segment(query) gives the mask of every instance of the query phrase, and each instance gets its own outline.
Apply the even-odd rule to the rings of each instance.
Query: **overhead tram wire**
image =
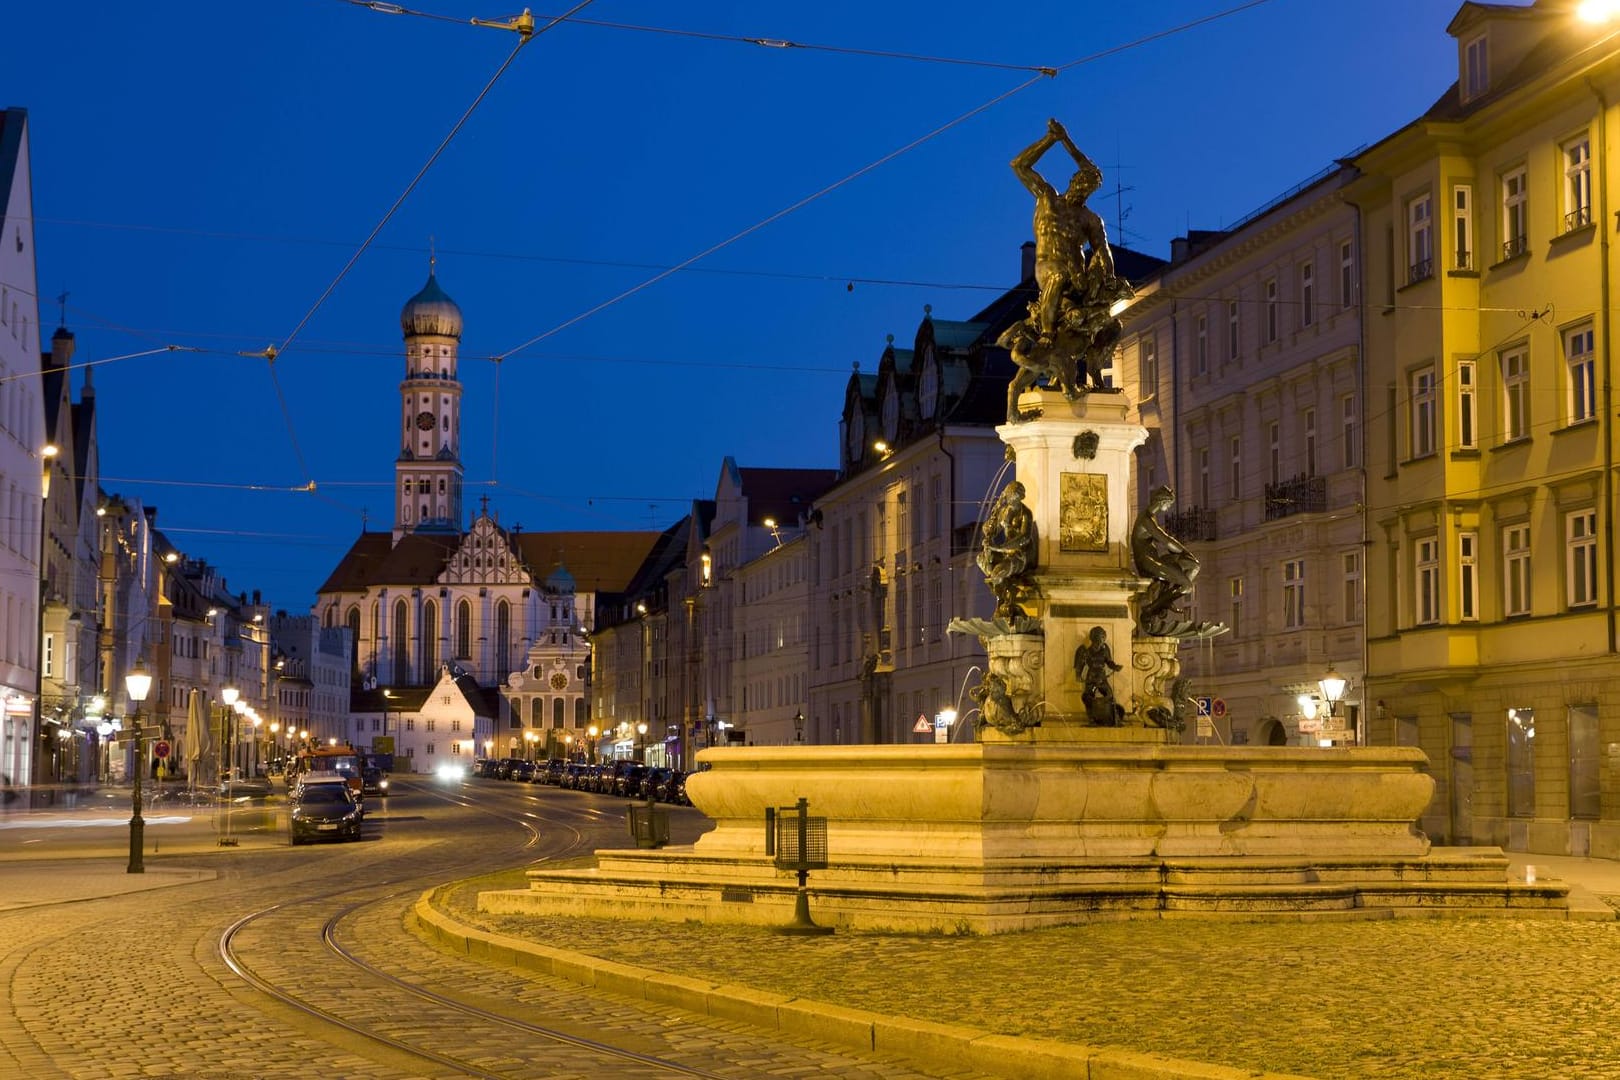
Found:
[[[496,356],[496,362],[510,357],[610,307],[783,218],[955,127],[1046,79],[1079,66],[1183,32],[1264,4],[1270,0],[1248,0],[1243,4],[1071,61],[1056,68],[1039,68],[1040,73],[857,170],[675,265]]]
[[[729,42],[783,50],[816,51],[872,58],[952,65],[971,66],[1032,73],[1051,76],[1058,70],[1048,66],[1011,63],[822,44],[759,36],[735,35],[587,19],[570,19],[576,25],[723,42]],[[359,4],[365,0],[348,0]]]
[[[167,352],[179,352],[206,353],[210,351],[202,348],[170,344],[159,347],[129,354],[71,363],[59,370],[73,371],[121,361],[145,357]],[[23,371],[15,374],[0,376],[0,383],[21,379],[38,379],[40,375],[39,371]]]
[[[355,265],[361,256],[422,180],[512,64],[524,47],[565,19],[567,15],[554,18],[538,30],[526,9],[524,14],[506,23],[473,20],[474,25],[514,30],[519,36],[519,41],[383,216],[279,347],[270,346],[262,353],[278,400],[294,454],[311,493],[316,490],[300,445],[285,395],[274,367],[277,356],[286,351]],[[572,14],[587,7],[594,0],[580,0],[567,14]],[[364,4],[374,10],[391,10],[391,5],[376,6]]]

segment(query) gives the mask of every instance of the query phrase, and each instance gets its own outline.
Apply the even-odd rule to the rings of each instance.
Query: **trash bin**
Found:
[[[631,803],[627,808],[629,830],[638,848],[659,848],[669,843],[669,817],[667,809],[656,805],[650,799],[644,804]]]

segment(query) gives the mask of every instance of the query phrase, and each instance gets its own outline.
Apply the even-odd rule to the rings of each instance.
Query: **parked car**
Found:
[[[361,833],[362,810],[360,804],[345,785],[337,783],[312,783],[300,785],[290,799],[289,819],[291,843],[295,845],[321,839],[359,840]]]
[[[532,781],[535,770],[535,763],[527,760],[517,760],[512,762],[507,772],[506,779],[518,782],[527,782]]]
[[[500,763],[500,759],[484,758],[475,760],[472,770],[472,776],[487,778],[494,778]]]
[[[581,785],[589,766],[581,762],[567,762],[558,781],[558,786],[570,790],[583,790]]]
[[[671,775],[665,785],[662,801],[678,805],[691,805],[690,801],[686,794],[686,781],[689,774],[680,770],[671,770]]]
[[[611,781],[613,794],[628,798],[636,798],[643,797],[643,786],[649,771],[645,764],[636,763],[618,762]]]
[[[363,795],[387,796],[389,792],[390,781],[382,769],[376,766],[366,766],[362,772],[362,789]]]
[[[649,798],[655,801],[664,801],[663,788],[671,771],[668,767],[651,767],[642,782],[641,788],[636,795],[641,798]]]
[[[537,772],[536,781],[542,783],[559,786],[567,765],[563,759],[554,758],[547,761],[542,769]]]

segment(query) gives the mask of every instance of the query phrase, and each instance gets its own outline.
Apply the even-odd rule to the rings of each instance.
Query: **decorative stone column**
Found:
[[[1147,438],[1146,428],[1129,419],[1129,401],[1121,394],[1093,391],[1071,401],[1057,391],[1031,390],[1018,398],[1021,412],[1040,412],[1034,419],[998,426],[997,433],[1015,456],[1015,471],[1037,525],[1037,561],[1032,575],[1041,593],[1042,662],[1038,665],[1039,683],[1030,700],[1040,703],[1039,724],[1025,739],[1041,743],[1087,741],[1123,742],[1164,741],[1164,732],[1128,717],[1119,726],[1099,727],[1088,719],[1083,682],[1076,669],[1076,651],[1090,646],[1093,628],[1101,627],[1120,671],[1111,678],[1114,699],[1128,710],[1136,688],[1131,671],[1134,625],[1130,601],[1145,584],[1136,576],[1130,551],[1132,454]]]

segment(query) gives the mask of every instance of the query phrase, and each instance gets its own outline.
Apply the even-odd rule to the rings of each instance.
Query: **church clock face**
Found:
[[[422,411],[417,414],[416,419],[416,425],[421,431],[426,432],[431,431],[435,425],[435,419],[432,413],[427,411]]]
[[[564,673],[559,671],[554,673],[550,677],[550,685],[553,690],[560,691],[566,689],[569,683],[568,676]]]

